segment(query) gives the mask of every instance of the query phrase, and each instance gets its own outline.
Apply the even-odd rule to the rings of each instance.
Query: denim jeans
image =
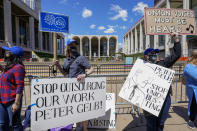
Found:
[[[164,125],[165,122],[168,116],[168,112],[171,104],[171,100],[170,95],[167,95],[165,102],[164,101],[163,107],[161,111],[159,116],[157,117],[153,115],[145,116],[146,120],[146,131],[163,131]]]
[[[9,131],[11,127],[12,128],[13,128],[14,131],[22,131],[23,129],[21,122],[21,108],[22,104],[20,104],[20,108],[14,113],[12,112],[11,108],[14,102],[13,100],[12,102],[10,102],[6,104],[4,104],[0,103],[0,131]]]

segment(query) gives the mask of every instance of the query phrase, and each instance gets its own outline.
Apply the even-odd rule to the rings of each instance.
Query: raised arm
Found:
[[[57,67],[64,77],[66,77],[67,73],[67,72],[64,71],[61,65],[60,65],[58,60],[54,60],[53,65],[56,65]]]
[[[165,60],[162,61],[164,66],[168,68],[170,67],[180,58],[181,54],[181,45],[179,41],[178,34],[170,33],[172,34],[170,34],[172,38],[173,38],[175,42],[174,43],[173,51],[172,51],[171,55],[163,59]]]

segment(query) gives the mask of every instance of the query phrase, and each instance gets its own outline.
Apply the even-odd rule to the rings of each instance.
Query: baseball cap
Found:
[[[76,40],[72,39],[68,39],[66,43],[66,46],[71,45],[69,44],[74,43],[78,44]]]
[[[17,46],[8,47],[6,46],[2,46],[2,49],[10,51],[11,53],[19,57],[22,57],[24,54],[24,50],[21,48]]]
[[[144,51],[144,55],[148,55],[148,53],[155,52],[155,53],[159,53],[161,51],[158,49],[149,48]]]

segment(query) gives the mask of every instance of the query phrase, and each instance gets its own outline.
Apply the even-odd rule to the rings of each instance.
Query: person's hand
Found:
[[[176,41],[174,42],[179,42],[179,37],[178,33],[172,32],[171,31],[170,36]]]
[[[79,81],[83,80],[86,76],[86,74],[81,74],[77,76],[77,81]]]
[[[53,65],[58,65],[56,66],[60,65],[59,62],[59,60],[53,60]]]
[[[19,108],[19,103],[13,103],[12,107],[11,108],[12,112],[16,112]]]

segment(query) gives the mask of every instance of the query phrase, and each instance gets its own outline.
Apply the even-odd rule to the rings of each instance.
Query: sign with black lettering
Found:
[[[126,80],[119,94],[119,96],[137,106],[151,113],[156,116],[158,116],[161,110],[163,104],[167,95],[169,89],[174,77],[175,71],[172,70],[158,65],[149,63],[140,59],[137,59]]]
[[[193,10],[183,9],[177,9],[155,8],[145,8],[145,22],[144,26],[145,25],[146,35],[163,35],[168,34],[171,32],[176,32],[180,34],[187,35],[192,35],[196,34],[196,27],[195,14]]]
[[[51,79],[33,79],[31,83],[32,83],[31,92],[31,104],[34,104],[31,109],[31,130],[36,131],[44,130],[52,128],[60,127],[79,122],[99,117],[105,115],[106,97],[106,78],[86,78],[84,81],[78,82],[76,78],[55,78]]]
[[[115,114],[115,94],[113,93],[106,93],[106,112],[104,116],[94,119],[88,121],[88,128],[104,128],[102,129],[111,128],[115,128],[116,121],[115,117],[116,119]]]

